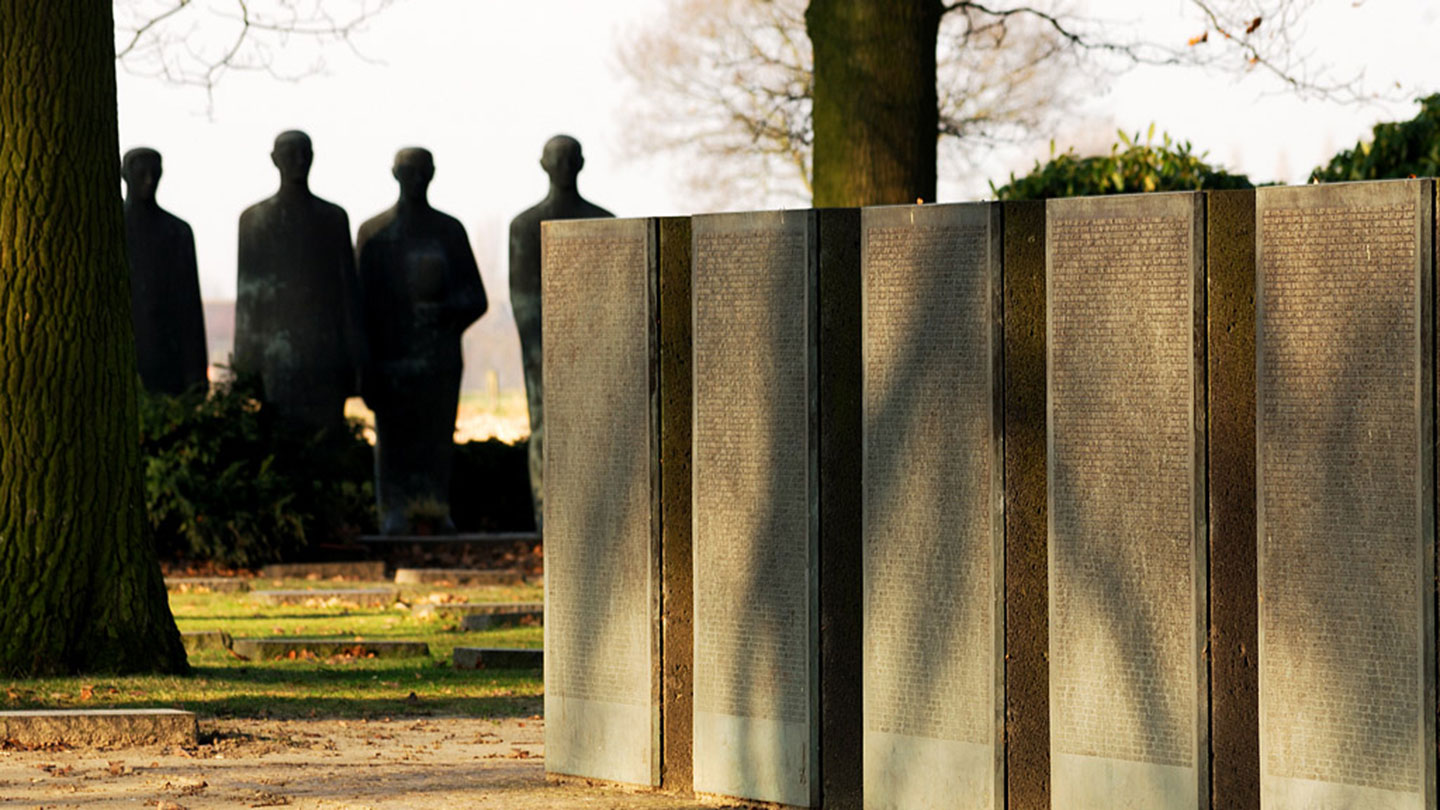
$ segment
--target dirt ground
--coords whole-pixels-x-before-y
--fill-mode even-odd
[[[535,719],[426,718],[382,720],[208,720],[200,723],[201,745],[193,748],[163,747],[122,749],[0,750],[0,808],[154,808],[158,810],[202,810],[210,808],[285,807],[308,810],[479,809],[535,810],[610,809],[680,810],[704,806],[695,802],[592,785],[546,783],[543,767],[543,721]]]

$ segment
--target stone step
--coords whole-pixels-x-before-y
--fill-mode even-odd
[[[233,640],[232,648],[236,653],[252,660],[271,660],[290,657],[292,652],[298,656],[307,654],[322,658],[343,655],[353,655],[357,657],[396,658],[424,657],[430,655],[427,643],[418,641],[386,640],[356,641],[352,639],[330,638],[282,638],[238,638]]]
[[[523,573],[517,569],[484,570],[472,569],[427,569],[403,568],[396,571],[394,579],[396,584],[444,584],[482,586],[506,586],[523,584]]]
[[[385,564],[383,560],[274,564],[262,567],[261,576],[274,579],[346,579],[366,581],[383,581],[385,577]]]
[[[457,669],[543,669],[543,649],[491,648],[456,647],[453,651],[453,666]]]
[[[462,617],[461,629],[465,631],[479,631],[507,627],[530,625],[543,625],[543,611],[531,611],[518,611],[479,613],[473,613]]]
[[[230,648],[232,644],[232,637],[227,632],[215,630],[216,631],[193,631],[181,633],[183,644],[188,654],[204,650],[217,650]]]
[[[276,605],[305,605],[309,604],[335,602],[339,604],[369,606],[389,606],[399,597],[395,588],[369,588],[365,589],[268,590],[255,591],[251,593],[251,600],[265,604]]]
[[[81,747],[107,747],[159,745],[193,746],[197,744],[198,730],[196,717],[192,712],[170,709],[109,709],[105,710],[37,710],[0,712],[0,739],[13,741],[24,746],[66,745]]]
[[[251,585],[248,580],[236,577],[175,577],[164,579],[168,591],[183,593],[191,592],[196,593],[230,593],[247,592],[251,590]]]
[[[523,612],[534,613],[543,613],[543,603],[533,602],[483,602],[479,603],[425,603],[414,607],[414,615],[418,617],[428,617],[438,615],[468,616],[478,614],[509,613]]]

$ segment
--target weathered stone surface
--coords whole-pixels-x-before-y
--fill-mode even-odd
[[[1204,408],[1204,198],[1197,193],[1054,200],[1047,202],[1048,424],[1050,674],[1053,805],[1071,810],[1118,807],[1193,808],[1209,803],[1206,623]]]
[[[191,712],[169,709],[114,709],[110,710],[49,710],[0,712],[0,739],[14,741],[22,745],[33,746],[60,744],[84,747],[122,747],[156,745],[174,745],[189,746],[197,744],[198,730],[196,716]]]
[[[1272,810],[1324,807],[1433,808],[1436,804],[1434,510],[1433,180],[1259,189],[1257,193],[1257,343],[1260,725],[1261,805]]]
[[[385,577],[385,563],[380,560],[359,561],[275,564],[263,566],[260,576],[277,579],[340,579],[370,581],[383,581]]]
[[[200,651],[232,648],[232,638],[227,632],[217,630],[215,631],[198,631],[182,632],[181,637],[187,653],[192,653]]]
[[[694,370],[695,738],[695,790],[699,792],[800,806],[857,806],[860,800],[859,629],[860,579],[859,212],[840,209],[699,216],[694,218]]]
[[[1206,192],[1207,336],[1207,391],[1209,503],[1209,646],[1211,717],[1210,733],[1212,810],[1249,810],[1259,806],[1258,709],[1256,610],[1255,443],[1255,192],[1248,190]]]
[[[232,593],[247,592],[251,590],[251,586],[248,580],[236,577],[184,577],[178,578],[166,577],[165,582],[168,591],[183,593]]]
[[[544,522],[546,538],[546,771],[685,791],[690,787],[684,768],[666,768],[666,752],[689,751],[685,725],[664,722],[682,695],[688,696],[688,678],[663,701],[661,669],[684,678],[690,658],[683,646],[669,650],[669,663],[661,661],[662,614],[668,616],[676,589],[663,584],[688,557],[674,558],[688,549],[688,525],[679,525],[685,514],[661,505],[689,497],[688,475],[661,480],[661,447],[674,445],[691,415],[677,404],[677,386],[688,385],[688,377],[660,372],[661,356],[688,355],[688,294],[661,313],[660,284],[689,276],[688,253],[674,250],[676,241],[689,242],[685,220],[605,220],[547,222],[543,226],[544,372],[546,437]]]
[[[543,669],[545,658],[543,651],[538,649],[512,649],[490,648],[457,647],[453,649],[452,661],[455,669]],[[550,721],[547,714],[547,726]],[[596,729],[602,733],[605,729]]]
[[[361,394],[374,413],[376,493],[382,533],[406,535],[426,523],[437,533],[454,533],[449,503],[456,414],[463,368],[460,336],[487,310],[488,300],[466,232],[461,222],[430,207],[427,190],[436,170],[432,154],[424,148],[410,147],[397,152],[392,172],[401,187],[397,205],[364,223],[357,234],[356,251],[367,352]]]
[[[277,194],[246,209],[239,220],[234,347],[231,363],[237,373],[259,375],[265,401],[281,418],[299,427],[344,430],[344,400],[356,392],[358,364],[364,354],[357,279],[348,218],[343,209],[312,194],[307,183],[314,152],[307,134],[289,130],[276,137],[272,159],[280,173],[281,184]]]
[[[424,657],[429,655],[428,644],[418,641],[388,640],[359,641],[352,639],[323,638],[317,639],[279,637],[275,638],[235,638],[231,646],[235,653],[254,660],[270,660],[294,656],[313,656],[321,658],[340,656],[387,658],[403,658]]]
[[[527,444],[536,527],[543,528],[543,454],[546,425],[543,388],[542,269],[544,264],[542,227],[544,222],[579,219],[612,218],[613,214],[583,198],[578,191],[577,178],[585,163],[580,143],[570,136],[558,135],[546,142],[540,162],[550,181],[549,193],[543,200],[515,217],[510,226],[509,251],[509,277],[511,301],[521,345],[531,434]]]
[[[392,588],[370,588],[364,589],[269,590],[252,592],[250,599],[264,604],[279,605],[299,605],[333,603],[338,604],[372,606],[388,606],[398,598],[398,591]]]
[[[1003,203],[1004,324],[1005,586],[1006,799],[1012,810],[1047,810],[1051,808],[1048,633],[1047,490],[1046,477],[1045,204],[1042,200]]]
[[[689,794],[693,787],[693,627],[692,482],[691,458],[693,437],[692,328],[692,231],[690,218],[675,217],[658,220],[659,372],[659,453],[660,481],[662,645],[661,650],[662,728],[661,789]]]
[[[1001,208],[997,203],[870,208],[863,211],[864,355],[864,800],[869,808],[957,807],[989,810],[1004,807],[1003,708],[1003,467],[1000,388],[1002,251]]]
[[[162,173],[162,156],[153,149],[142,147],[129,150],[122,159],[122,175],[128,188],[125,202],[126,246],[130,269],[131,311],[138,371],[146,391],[176,395],[190,388],[207,385],[208,352],[193,232],[189,224],[159,206],[154,196]]]
[[[447,615],[464,616],[479,614],[529,612],[543,612],[544,607],[543,603],[488,602],[490,603],[457,603],[423,604],[414,608],[414,615],[419,616]]]
[[[443,584],[477,586],[505,586],[521,584],[524,580],[522,572],[516,569],[490,570],[456,569],[397,569],[394,579],[396,584]]]
[[[544,618],[543,610],[473,613],[463,616],[461,622],[461,629],[465,631],[481,631],[506,627],[534,625],[542,625]]]

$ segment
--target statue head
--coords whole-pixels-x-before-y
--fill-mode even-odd
[[[126,184],[128,197],[138,201],[153,202],[158,184],[162,174],[162,162],[160,153],[152,148],[138,147],[125,153],[122,159],[122,177]]]
[[[576,185],[576,178],[585,165],[580,143],[575,138],[565,135],[556,135],[546,142],[540,162],[542,167],[550,177],[553,186],[566,189],[573,189]]]
[[[399,150],[396,154],[392,170],[392,174],[400,185],[402,199],[413,201],[425,201],[428,187],[434,176],[434,164],[432,155],[427,149],[416,147],[410,147]]]
[[[274,164],[280,172],[282,185],[303,185],[307,182],[309,172],[313,159],[313,151],[310,138],[306,133],[296,130],[284,131],[276,137],[271,155]]]

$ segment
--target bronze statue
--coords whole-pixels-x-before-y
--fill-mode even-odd
[[[531,433],[528,443],[529,469],[537,530],[542,528],[543,496],[543,404],[541,314],[541,222],[548,220],[614,217],[610,212],[585,200],[578,191],[576,178],[585,165],[580,143],[570,136],[556,135],[545,144],[540,163],[550,179],[550,191],[544,200],[515,217],[510,226],[509,259],[509,278],[512,306],[520,338]]]
[[[244,210],[239,223],[237,304],[233,366],[238,373],[254,373],[260,376],[264,399],[286,421],[312,428],[342,428],[345,398],[359,392],[357,375],[364,358],[363,336],[359,333],[359,293],[346,213],[340,207],[314,196],[307,185],[313,154],[310,138],[303,132],[288,131],[277,136],[271,157],[282,178],[277,194]]]
[[[436,533],[453,533],[455,528],[449,517],[449,493],[454,429],[462,372],[462,333],[487,311],[487,297],[465,229],[459,221],[430,207],[426,192],[435,172],[432,154],[423,148],[408,148],[397,152],[392,173],[401,187],[397,205],[362,224],[357,241],[357,260],[363,294],[363,320],[370,358],[363,375],[363,396],[375,415],[377,442],[375,450],[376,485],[383,534],[401,534],[413,532],[417,512],[436,521]]]
[[[142,384],[147,391],[175,395],[196,386],[207,385],[208,354],[193,232],[187,223],[158,206],[154,195],[163,172],[161,155],[154,149],[141,147],[127,151],[122,160],[122,173],[127,191],[124,206],[137,365]]]

